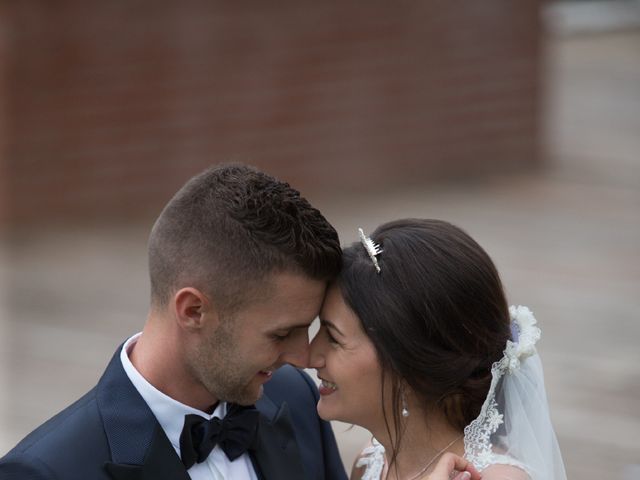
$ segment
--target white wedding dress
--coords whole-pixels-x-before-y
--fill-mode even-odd
[[[483,478],[490,480],[497,478],[508,480],[567,480],[557,440],[551,423],[546,395],[541,361],[534,347],[541,334],[533,315],[527,307],[512,307],[510,308],[513,341],[508,341],[502,358],[492,366],[492,383],[478,417],[464,429],[465,457],[481,472],[485,472]],[[362,480],[381,480],[385,465],[385,451],[383,446],[373,438],[371,446],[364,449],[355,466],[365,468]]]
[[[366,467],[361,480],[381,480],[385,465],[385,448],[373,438],[372,445],[364,449],[355,467]],[[498,470],[500,480],[527,480],[532,478],[524,465],[516,460],[505,455],[498,455],[496,454],[487,459],[489,463],[479,471],[483,471],[492,466],[502,466],[517,467],[517,471],[511,468]]]

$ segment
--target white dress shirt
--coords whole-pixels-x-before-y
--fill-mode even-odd
[[[212,414],[200,411],[175,400],[161,392],[152,385],[138,372],[129,359],[129,354],[141,333],[138,333],[127,340],[122,349],[120,357],[126,374],[149,407],[158,421],[179,457],[180,457],[180,438],[186,414],[196,414],[208,420],[214,417],[222,418],[226,415],[227,407],[226,402],[220,402]],[[187,471],[192,480],[223,480],[227,479],[240,480],[258,480],[248,453],[245,453],[231,462],[217,444],[205,461],[200,464],[196,463]]]

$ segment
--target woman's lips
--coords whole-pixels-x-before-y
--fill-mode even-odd
[[[321,379],[321,383],[319,386],[319,391],[320,395],[325,396],[329,395],[335,392],[338,388],[336,384],[323,379]]]

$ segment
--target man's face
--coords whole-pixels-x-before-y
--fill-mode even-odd
[[[301,367],[307,367],[309,353],[308,328],[319,312],[326,286],[325,282],[312,279],[302,274],[286,273],[275,273],[268,278],[269,294],[263,298],[251,303],[229,317],[222,319],[217,327],[205,335],[193,353],[190,363],[194,374],[210,393],[220,400],[246,405],[254,404],[261,395],[264,383],[268,381],[275,370],[286,363]]]

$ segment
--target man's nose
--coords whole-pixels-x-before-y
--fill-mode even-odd
[[[317,334],[310,344],[309,349],[309,363],[308,368],[322,368],[324,365],[324,358],[321,351],[320,343]]]
[[[309,346],[308,335],[306,333],[295,339],[295,343],[283,354],[281,358],[284,363],[288,363],[298,368],[308,368],[310,352]]]

